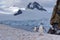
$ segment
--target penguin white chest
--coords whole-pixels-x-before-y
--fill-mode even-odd
[[[37,28],[35,26],[33,30],[36,31]]]
[[[39,30],[37,30],[41,33],[43,33],[44,32],[43,25],[40,25]]]

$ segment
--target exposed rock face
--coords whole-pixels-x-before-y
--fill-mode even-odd
[[[27,6],[28,9],[35,9],[35,8],[41,11],[48,11],[42,7],[39,3],[35,2],[31,3],[30,2]],[[16,16],[23,13],[22,12],[21,10],[17,10],[19,11],[13,15]]]
[[[32,3],[29,3],[27,7],[27,8],[32,9],[36,8],[37,9],[43,11],[48,11],[42,7],[39,3],[35,2]]]
[[[19,11],[13,15],[15,16],[23,13],[22,12],[21,10],[17,10]]]
[[[51,34],[52,31],[55,35],[56,34],[60,35],[60,0],[57,0],[56,2],[56,6],[55,4],[52,14],[50,21],[50,25],[51,23],[53,30],[54,28],[54,31],[51,29],[49,30]],[[55,33],[53,32],[55,31]]]

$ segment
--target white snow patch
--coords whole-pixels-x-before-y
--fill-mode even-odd
[[[58,35],[54,35],[48,34],[38,35],[41,33],[31,32],[20,29],[13,28],[9,26],[4,25],[0,25],[0,40],[60,40],[60,36]]]

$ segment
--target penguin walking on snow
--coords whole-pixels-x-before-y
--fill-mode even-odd
[[[44,29],[46,31],[43,25],[43,23],[41,23],[39,27],[39,30],[38,31],[40,35],[43,35],[44,33]]]
[[[39,29],[36,25],[33,30],[34,32],[38,32]]]

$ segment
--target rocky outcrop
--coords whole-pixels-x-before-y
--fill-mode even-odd
[[[35,2],[31,3],[31,1],[27,6],[28,9],[35,9],[35,8],[41,11],[48,11],[42,7],[39,3]]]

